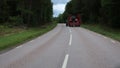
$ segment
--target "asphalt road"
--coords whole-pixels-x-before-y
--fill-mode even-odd
[[[49,32],[37,38],[19,46],[7,52],[0,55],[0,68],[120,68],[120,42],[113,40],[109,38],[93,32],[79,27],[66,27],[65,24],[58,24],[58,26],[56,28]]]

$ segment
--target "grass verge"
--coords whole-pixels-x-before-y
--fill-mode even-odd
[[[114,39],[120,41],[120,30],[116,30],[111,28],[108,28],[104,26],[98,25],[84,24],[81,26],[83,27],[93,31],[101,34]]]
[[[13,47],[21,43],[25,43],[24,42],[39,36],[53,29],[56,25],[55,23],[53,24],[48,24],[43,26],[39,28],[32,28],[20,31],[21,32],[17,32],[9,35],[1,36],[0,37],[0,51],[5,50],[5,49]],[[48,25],[49,25],[49,26],[48,27]]]

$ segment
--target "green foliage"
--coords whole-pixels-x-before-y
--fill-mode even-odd
[[[60,23],[64,23],[65,21],[64,22],[62,14],[60,14],[57,19],[57,22]]]
[[[52,8],[53,4],[52,4],[51,0],[1,0],[0,3],[0,24],[3,24],[9,21],[13,23],[9,23],[14,26],[14,25],[18,25],[22,24],[20,25],[35,26],[40,26],[46,23],[47,23],[51,22],[52,18],[53,11]]]
[[[116,30],[102,25],[96,24],[98,25],[94,24],[96,25],[90,24],[83,24],[82,27],[86,28],[93,31],[104,35],[110,37],[119,41],[120,41],[120,30]]]
[[[0,33],[4,31],[4,29],[8,28],[7,27],[2,25],[0,25]]]
[[[65,12],[63,13],[63,17],[64,21],[70,14],[81,14],[82,18],[82,21],[85,22],[93,24],[100,23],[104,25],[106,25],[110,27],[116,28],[120,28],[120,19],[119,21],[120,15],[120,7],[119,9],[120,5],[120,0],[70,0],[72,1],[68,2],[68,4],[67,4]]]
[[[9,23],[13,26],[16,26],[23,25],[23,18],[22,18],[19,16],[13,16],[9,18],[11,22]]]
[[[34,38],[43,34],[49,31],[55,27],[56,25],[56,23],[51,23],[53,24],[47,24],[38,28],[35,28],[25,29],[21,31],[8,35],[4,36],[0,36],[0,51],[8,48],[16,46],[16,44],[24,43],[24,42]],[[2,28],[4,28],[3,26]],[[49,26],[48,27],[48,25],[49,25]],[[12,33],[12,30],[11,31]]]
[[[114,28],[120,28],[120,19],[119,21],[120,15],[120,10],[119,5],[120,7],[120,1],[118,0],[103,0],[102,4],[103,2],[102,7],[102,14],[103,12],[102,17],[103,23],[107,23],[104,25],[107,25]]]

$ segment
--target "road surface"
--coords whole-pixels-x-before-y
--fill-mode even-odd
[[[65,24],[58,24],[56,28],[49,32],[37,38],[19,46],[7,52],[0,55],[0,68],[120,68],[120,42],[113,40],[109,38],[93,32],[79,27],[66,27]]]

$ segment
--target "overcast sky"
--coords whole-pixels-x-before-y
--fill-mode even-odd
[[[65,8],[66,5],[69,0],[52,0],[53,4],[54,4],[53,7],[54,15],[52,16],[56,17],[60,14],[64,12]]]

